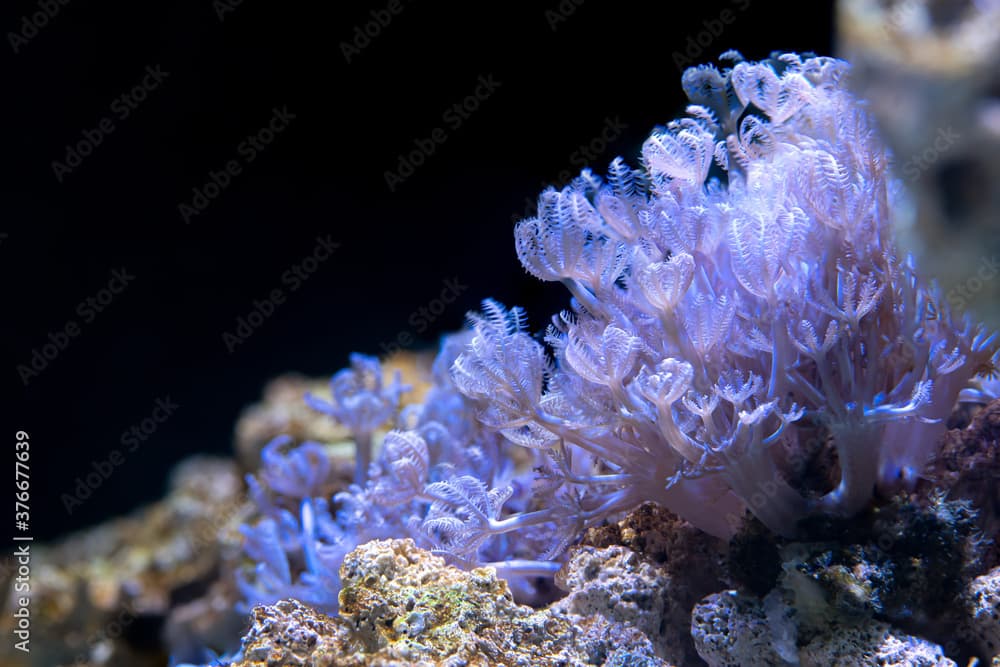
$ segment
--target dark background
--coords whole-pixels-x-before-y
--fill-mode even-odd
[[[529,307],[535,331],[566,301],[563,291],[525,275],[514,254],[512,225],[542,188],[581,166],[576,150],[599,136],[609,118],[626,127],[590,164],[599,172],[619,153],[634,162],[648,130],[680,113],[684,103],[674,53],[710,41],[693,60],[706,63],[731,47],[756,60],[775,50],[832,52],[832,3],[716,1],[648,4],[592,0],[532,3],[531,7],[469,4],[459,8],[418,0],[406,3],[348,63],[342,46],[390,3],[378,0],[330,9],[246,0],[219,16],[221,3],[113,3],[67,0],[25,44],[17,39],[40,2],[19,0],[5,4],[1,50],[5,84],[0,265],[4,273],[6,376],[16,398],[3,402],[12,468],[14,431],[27,429],[32,443],[32,534],[43,539],[89,525],[162,496],[169,467],[193,453],[230,451],[234,422],[241,408],[257,399],[266,380],[289,370],[326,375],[345,365],[350,350],[378,354],[402,332],[417,333],[407,319],[455,279],[467,288],[411,347],[433,344],[437,334],[461,327],[465,313],[487,296]],[[169,398],[181,407],[69,516],[59,497],[120,445],[121,434],[150,415],[157,399]],[[249,338],[229,353],[221,337],[276,287],[289,296]],[[234,158],[244,170],[187,225],[177,208]],[[391,193],[384,174],[438,126],[448,137]],[[329,235],[341,248],[292,294],[281,275],[313,252],[319,235]],[[275,106],[297,116],[249,165],[237,150],[241,141],[267,125]],[[72,320],[81,331],[26,386],[16,371]],[[59,182],[52,165],[107,116],[115,128]],[[136,278],[88,323],[76,307],[105,287],[117,267]],[[501,83],[456,130],[443,120],[444,111],[475,91],[479,76]],[[123,120],[112,103],[142,81],[146,68],[158,66],[169,75]],[[724,8],[732,11],[733,23],[718,23]]]

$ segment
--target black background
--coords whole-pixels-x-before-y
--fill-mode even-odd
[[[247,0],[218,17],[220,3],[111,3],[70,0],[15,53],[10,39],[39,8],[38,0],[5,3],[2,54],[5,89],[0,267],[4,271],[6,376],[16,398],[3,402],[11,470],[15,429],[29,430],[32,444],[32,531],[46,539],[160,498],[170,466],[195,452],[229,452],[239,409],[258,398],[266,380],[286,371],[328,375],[345,364],[350,350],[377,354],[402,331],[417,334],[407,320],[454,279],[467,288],[412,346],[431,345],[439,333],[459,328],[467,311],[489,296],[530,308],[532,329],[540,330],[566,298],[559,286],[540,284],[522,271],[513,251],[512,225],[543,187],[581,165],[574,151],[599,136],[609,118],[626,127],[590,164],[599,172],[619,153],[634,162],[646,134],[684,109],[676,58],[702,34],[701,63],[733,47],[754,60],[777,50],[832,52],[832,3],[713,1],[682,3],[562,2],[539,2],[526,7],[472,3],[459,7],[419,0],[406,3],[348,63],[342,47],[389,2],[351,3],[333,8]],[[341,247],[232,354],[221,337],[274,288],[286,288],[280,276],[313,251],[317,235],[329,235]],[[156,400],[167,396],[181,407],[69,516],[59,498],[120,444],[121,433],[150,415]],[[186,225],[177,210],[229,160],[240,159],[237,144],[266,125],[275,108],[285,107],[297,117],[203,212]],[[25,387],[16,369],[72,319],[82,331]],[[438,126],[448,137],[391,193],[384,174]],[[59,183],[52,166],[106,116],[116,128]],[[77,304],[105,287],[115,268],[126,268],[136,279],[88,324],[77,314]],[[125,120],[111,109],[115,99],[141,82],[148,65],[170,73]],[[480,75],[501,84],[456,130],[443,122],[444,111],[475,91]],[[732,24],[717,23],[723,9],[732,10]]]

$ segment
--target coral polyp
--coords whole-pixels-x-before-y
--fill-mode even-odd
[[[531,599],[530,578],[557,571],[559,555],[587,529],[653,500],[713,536],[729,538],[740,528],[748,511],[778,535],[794,538],[807,515],[851,516],[867,508],[874,497],[912,489],[934,453],[959,393],[976,374],[992,372],[997,362],[996,338],[966,318],[953,319],[940,295],[894,247],[891,161],[861,103],[843,85],[850,67],[837,59],[783,54],[755,64],[729,52],[725,70],[707,66],[687,70],[682,80],[692,103],[684,117],[655,130],[645,142],[639,169],[616,158],[603,179],[586,170],[567,187],[541,193],[537,215],[516,225],[516,250],[525,269],[539,279],[563,284],[573,297],[567,310],[554,317],[542,344],[525,330],[525,312],[486,300],[483,312],[469,316],[469,330],[446,339],[435,364],[434,383],[424,402],[399,412],[399,379],[383,387],[378,361],[358,356],[332,382],[333,403],[310,396],[309,403],[349,427],[358,446],[355,484],[332,499],[309,495],[322,484],[303,471],[327,471],[322,448],[309,444],[282,456],[272,444],[265,451],[262,485],[251,480],[265,518],[245,528],[249,555],[258,562],[256,575],[243,581],[249,601],[271,602],[289,595],[335,610],[338,568],[348,550],[371,539],[407,537],[465,567],[493,565]],[[823,451],[834,460],[826,487],[804,484]],[[393,426],[369,467],[373,432],[386,423]]]

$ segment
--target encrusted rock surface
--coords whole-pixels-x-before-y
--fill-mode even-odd
[[[338,657],[343,654],[349,633],[347,626],[338,619],[326,616],[295,600],[282,600],[274,605],[257,607],[253,610],[250,630],[244,639],[243,660],[239,665],[333,665]]]
[[[870,622],[856,626],[831,625],[828,632],[814,639],[799,651],[800,667],[957,667],[955,662],[943,656],[941,647],[925,640],[905,635],[880,622]]]
[[[710,667],[777,667],[796,664],[802,667],[954,667],[956,663],[944,657],[940,647],[928,641],[906,635],[877,620],[855,625],[830,624],[803,647],[783,646],[776,630],[778,626],[767,604],[753,596],[731,590],[711,595],[696,606],[692,616],[692,634],[699,653]]]
[[[983,550],[970,502],[935,493],[927,497],[897,497],[849,520],[818,516],[800,525],[803,541],[791,542],[759,533],[751,521],[730,545],[729,573],[737,587],[705,597],[694,609],[691,627],[698,654],[711,665],[910,665],[952,665],[951,657],[990,659],[990,655],[974,646],[972,631],[959,632],[960,600],[965,589],[969,607],[989,606],[982,593],[991,587],[983,582],[975,594],[967,589],[979,566]],[[977,634],[989,634],[989,622],[984,621]],[[768,571],[766,576],[753,575],[754,570]]]
[[[712,667],[769,667],[785,664],[775,649],[763,604],[755,597],[731,590],[709,595],[693,609],[691,632],[698,654]]]
[[[671,597],[672,581],[665,571],[641,559],[639,555],[627,547],[613,546],[600,549],[588,546],[582,546],[573,550],[569,562],[556,577],[557,585],[569,594],[556,603],[553,608],[575,615],[585,617],[600,615],[612,623],[621,623],[639,630],[649,637],[658,656],[679,664],[684,662],[687,647],[690,643],[687,627],[690,608],[681,606]]]
[[[669,574],[684,574],[689,586],[700,586],[707,589],[717,589],[717,579],[720,574],[726,548],[726,543],[701,531],[668,510],[654,503],[645,503],[629,513],[618,522],[588,530],[580,544],[598,547],[621,545],[627,547],[643,558],[662,567]],[[695,593],[698,599],[704,595]]]
[[[963,428],[952,429],[944,436],[941,450],[925,472],[924,493],[932,493],[939,490],[947,493],[948,498],[968,500],[977,511],[977,525],[984,536],[992,542],[992,547],[985,551],[981,565],[984,571],[1000,565],[1000,400],[996,400],[977,411],[969,424]]]
[[[984,659],[1000,660],[1000,568],[997,568],[973,580],[967,588],[964,597],[966,604],[966,616],[957,634],[974,642]]]
[[[665,667],[669,664],[656,657],[648,638],[636,629],[613,623],[600,614],[582,618],[554,608],[541,611],[515,604],[505,581],[497,579],[493,569],[478,569],[468,572],[445,565],[444,560],[418,548],[409,539],[368,542],[349,554],[342,568],[341,616],[328,618],[292,600],[254,609],[254,624],[244,642],[243,659],[233,667],[262,667],[274,665],[346,666],[377,665],[516,665],[525,667],[567,665],[625,665]]]
[[[617,559],[616,566],[626,563],[627,580],[613,582],[627,598],[636,597],[633,607],[651,593],[637,591],[643,581],[670,582],[656,589],[655,595],[663,598],[658,604],[663,610],[663,629],[650,635],[660,655],[682,664],[700,664],[689,631],[691,610],[697,602],[707,595],[724,588],[727,547],[726,543],[699,530],[673,513],[654,503],[645,503],[617,522],[588,530],[582,540],[580,549],[620,546],[634,552],[646,565],[640,565],[633,559]],[[600,579],[590,584],[585,583],[586,577],[574,575],[578,581],[573,584],[562,583],[563,590],[578,586],[590,596],[598,592],[610,600],[617,594],[600,590],[603,585]],[[572,569],[582,562],[574,555],[559,577],[561,581],[567,582]],[[649,627],[656,628],[656,619],[644,611],[645,621]],[[564,604],[574,604],[575,596],[571,595]]]

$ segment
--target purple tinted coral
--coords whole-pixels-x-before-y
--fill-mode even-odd
[[[308,443],[289,451],[283,441],[265,448],[261,473],[249,483],[262,516],[244,529],[247,553],[257,566],[241,576],[241,588],[252,603],[294,596],[328,611],[336,610],[340,566],[349,550],[368,540],[407,537],[463,566],[493,565],[527,598],[532,577],[554,573],[563,550],[587,528],[653,500],[714,536],[731,537],[748,510],[778,534],[794,536],[799,520],[815,512],[849,516],[867,507],[874,495],[910,488],[934,453],[955,400],[976,376],[989,375],[999,362],[995,338],[965,319],[955,320],[937,291],[920,280],[911,261],[897,257],[892,235],[893,190],[888,157],[863,107],[843,85],[849,66],[840,60],[786,54],[752,64],[729,52],[731,68],[690,68],[682,79],[692,103],[686,117],[656,129],[644,144],[641,169],[616,158],[603,180],[586,170],[567,188],[542,192],[537,215],[516,225],[515,246],[524,269],[542,280],[562,283],[572,295],[569,308],[554,318],[542,344],[525,330],[525,312],[487,300],[466,331],[443,339],[425,402],[398,410],[403,387],[398,377],[386,385],[378,360],[358,354],[331,382],[332,400],[306,396],[307,403],[349,427],[357,446],[355,483],[330,499],[322,495],[330,468],[323,446]],[[826,446],[835,451],[839,475],[827,488],[806,488],[801,470]],[[380,429],[394,422],[373,459]]]
[[[476,335],[453,369],[458,387],[484,405],[479,419],[515,443],[543,450],[564,463],[557,468],[585,524],[654,499],[712,534],[729,536],[746,507],[779,534],[793,534],[797,521],[814,510],[849,515],[863,509],[877,491],[890,492],[911,485],[931,457],[960,390],[978,373],[992,371],[997,361],[994,338],[966,320],[954,321],[937,291],[921,282],[910,261],[898,258],[892,239],[890,161],[862,106],[842,85],[849,68],[842,61],[785,54],[760,63],[747,63],[731,52],[732,68],[699,67],[685,72],[684,85],[694,103],[685,117],[656,130],[643,145],[643,168],[632,170],[616,159],[605,182],[586,172],[560,192],[549,188],[539,199],[539,213],[516,228],[517,253],[526,270],[542,280],[562,282],[574,297],[569,310],[556,317],[547,335],[556,363],[522,327],[523,313],[490,302],[471,320]],[[809,497],[790,483],[788,472],[817,439],[832,439],[841,466],[837,486]]]
[[[291,439],[285,436],[277,438],[264,447],[261,454],[262,462],[261,475],[267,486],[276,492],[289,497],[303,498],[320,495],[322,489],[328,482],[331,466],[322,445],[312,442],[306,442],[286,452]]]
[[[524,598],[533,594],[528,576],[551,574],[558,565],[533,559],[545,540],[524,530],[551,521],[549,513],[532,511],[531,468],[515,470],[510,444],[495,432],[481,426],[475,418],[476,405],[457,390],[447,370],[470,338],[468,332],[444,338],[435,367],[432,384],[423,403],[399,411],[399,394],[403,387],[397,378],[388,389],[381,386],[382,366],[376,358],[353,355],[351,368],[335,375],[334,404],[308,396],[309,404],[350,421],[356,441],[378,442],[377,429],[395,420],[399,428],[383,434],[376,459],[358,470],[357,482],[329,499],[321,495],[330,483],[331,463],[323,446],[307,442],[291,448],[289,438],[278,438],[263,450],[261,471],[247,480],[260,517],[243,527],[245,553],[253,564],[238,575],[241,591],[248,604],[268,604],[291,596],[327,612],[337,611],[340,584],[339,569],[347,553],[369,540],[410,537],[420,546],[451,557],[453,561],[470,566],[494,564],[505,574],[516,579],[512,584]],[[508,537],[518,530],[521,540]]]
[[[359,354],[352,354],[350,358],[351,367],[335,373],[330,383],[332,398],[331,402],[307,393],[305,400],[309,406],[332,417],[350,430],[356,445],[355,483],[363,483],[371,458],[373,432],[398,412],[401,394],[409,390],[408,386],[402,384],[398,372],[389,384],[384,383],[377,359]]]

